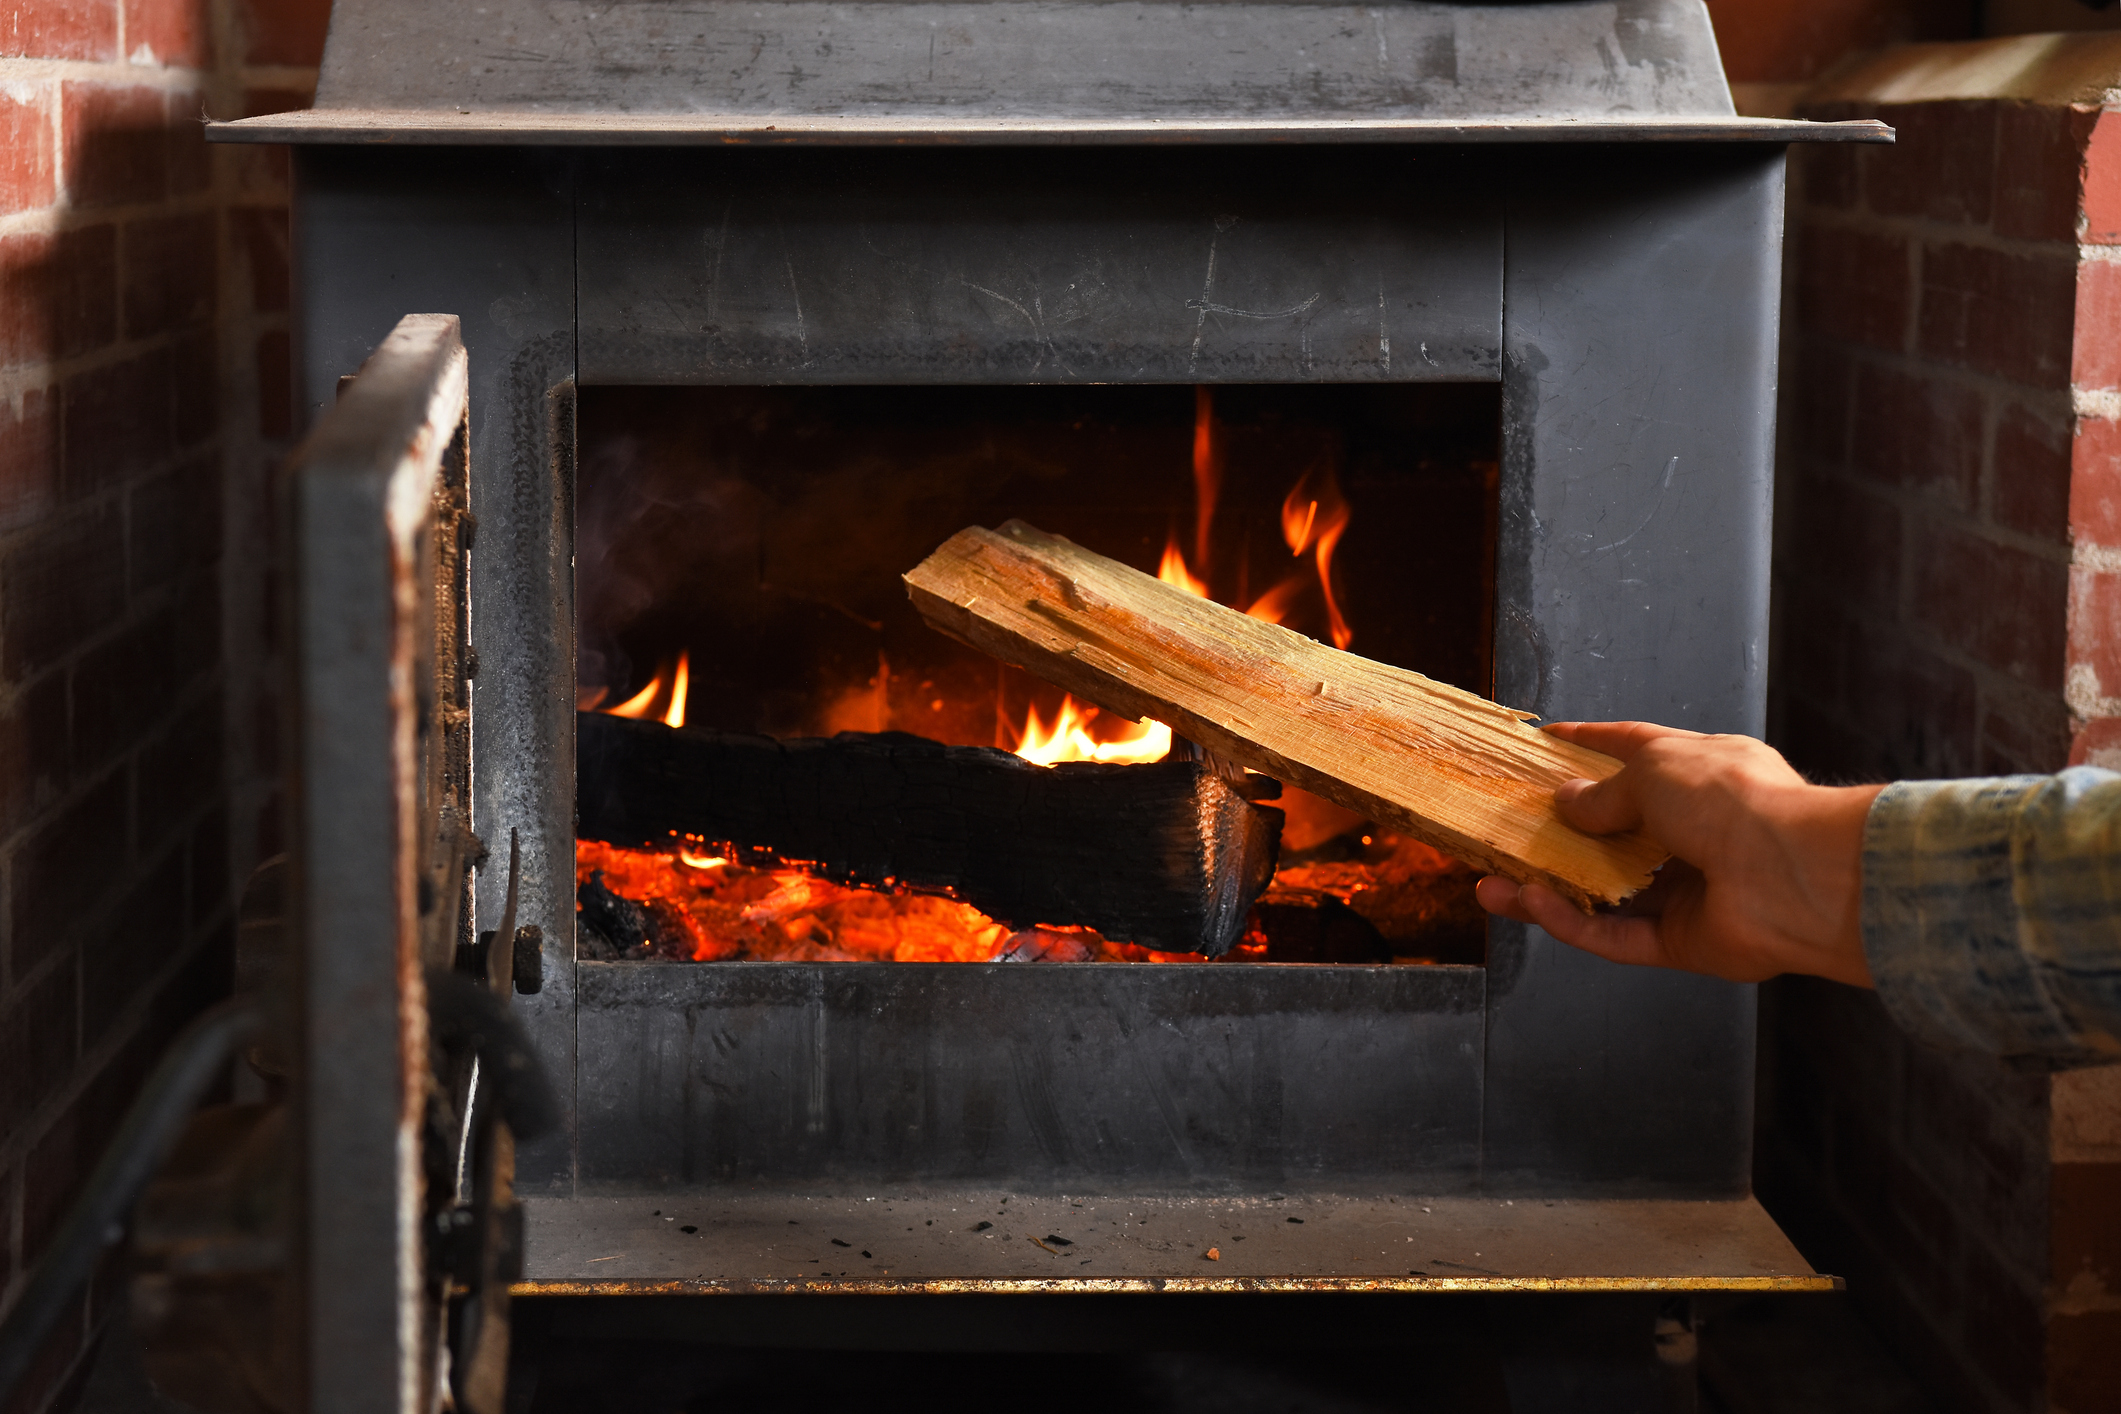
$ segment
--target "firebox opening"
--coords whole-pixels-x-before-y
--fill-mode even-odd
[[[784,739],[898,732],[950,745],[995,748],[1035,761],[1157,762],[1174,748],[1167,728],[1117,719],[933,631],[913,611],[898,577],[959,529],[1018,518],[1230,605],[1366,656],[1490,693],[1500,387],[1483,384],[1013,387],[611,387],[581,391],[577,502],[578,708],[677,725]],[[1053,919],[992,919],[957,899],[825,878],[769,841],[677,837],[648,850],[578,842],[582,955],[676,960],[1203,961]],[[1259,802],[1284,813],[1278,865],[1225,962],[1480,964],[1486,933],[1467,868],[1300,790]]]

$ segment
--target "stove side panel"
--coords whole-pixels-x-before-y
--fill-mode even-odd
[[[295,148],[294,262],[298,421],[305,428],[334,400],[339,377],[354,372],[405,313],[457,314],[469,357],[471,502],[478,529],[470,550],[472,583],[474,827],[491,852],[475,883],[478,927],[495,927],[505,894],[510,830],[520,831],[523,873],[518,920],[543,927],[546,949],[543,993],[514,999],[568,1114],[557,1135],[519,1150],[518,1182],[527,1192],[572,1186],[573,988],[573,650],[572,507],[574,332],[572,159],[547,152]]]
[[[1497,697],[1553,720],[1647,720],[1703,732],[1764,731],[1773,437],[1784,161],[1781,148],[1607,150],[1523,155],[1509,206],[1505,287],[1504,462],[1498,552]],[[1512,923],[1491,929],[1483,1180],[1489,1192],[1729,1196],[1749,1188],[1754,989],[1702,977],[1614,966]]]

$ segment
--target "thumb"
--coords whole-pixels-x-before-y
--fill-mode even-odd
[[[1556,791],[1557,811],[1566,823],[1588,834],[1603,835],[1638,829],[1642,823],[1641,809],[1635,797],[1628,771],[1624,770],[1601,782],[1580,778],[1563,783]]]

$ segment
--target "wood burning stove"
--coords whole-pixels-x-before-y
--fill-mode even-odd
[[[1513,924],[1489,925],[1482,951],[1352,965],[594,961],[577,942],[576,714],[635,694],[658,657],[686,650],[696,699],[728,730],[823,731],[825,698],[876,694],[870,727],[893,727],[979,745],[966,660],[941,654],[891,694],[887,616],[859,605],[928,511],[1022,514],[1039,502],[1140,561],[1204,523],[1186,461],[1205,418],[1276,456],[1262,504],[1277,504],[1330,446],[1357,517],[1339,564],[1361,591],[1316,626],[1551,719],[1640,717],[1703,730],[1762,730],[1783,147],[1793,140],[1890,140],[1884,127],[1736,118],[1698,0],[1589,0],[1521,5],[878,0],[464,7],[339,0],[314,111],[214,126],[216,140],[295,143],[299,399],[309,422],[408,310],[458,314],[469,355],[473,814],[484,841],[520,840],[514,918],[542,929],[542,990],[514,1001],[561,1098],[560,1131],[516,1156],[531,1219],[526,1292],[1611,1288],[1820,1284],[1748,1197],[1753,990],[1605,964]],[[829,619],[800,650],[744,639],[726,602],[606,623],[614,446],[659,447],[665,481],[691,434],[706,439],[678,480],[827,477],[863,450],[836,523],[768,547],[781,625]],[[741,507],[703,495],[652,511],[678,540],[741,542]],[[1200,538],[1225,598],[1256,599],[1265,560]],[[474,891],[481,929],[502,914],[506,851],[495,847]],[[983,427],[1015,448],[1006,474],[964,452]],[[345,998],[398,1035],[387,997]],[[345,1115],[389,1143],[407,1118]],[[852,568],[837,581],[800,557],[837,554]],[[311,1203],[335,1202],[337,1175],[315,1171]],[[1425,488],[1421,450],[1449,447]]]

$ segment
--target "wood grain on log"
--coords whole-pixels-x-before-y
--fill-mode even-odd
[[[918,611],[941,631],[1125,717],[1156,719],[1216,754],[1345,806],[1493,873],[1554,888],[1582,906],[1618,902],[1643,887],[1666,855],[1641,835],[1590,837],[1562,823],[1552,803],[1555,787],[1575,777],[1605,778],[1620,768],[1616,760],[1529,727],[1525,714],[1417,674],[1332,649],[1294,631],[1245,616],[1015,520],[994,531],[972,526],[956,535],[904,578]]]
[[[991,748],[953,747],[894,732],[787,741],[666,726],[596,713],[577,714],[578,835],[616,845],[667,847],[673,834],[767,849],[784,858],[810,862],[833,880],[947,891],[1009,927],[1081,926],[1153,949],[1222,955],[1243,935],[1250,906],[1272,879],[1282,819],[1192,760],[1143,765],[1072,763],[1045,768]]]

